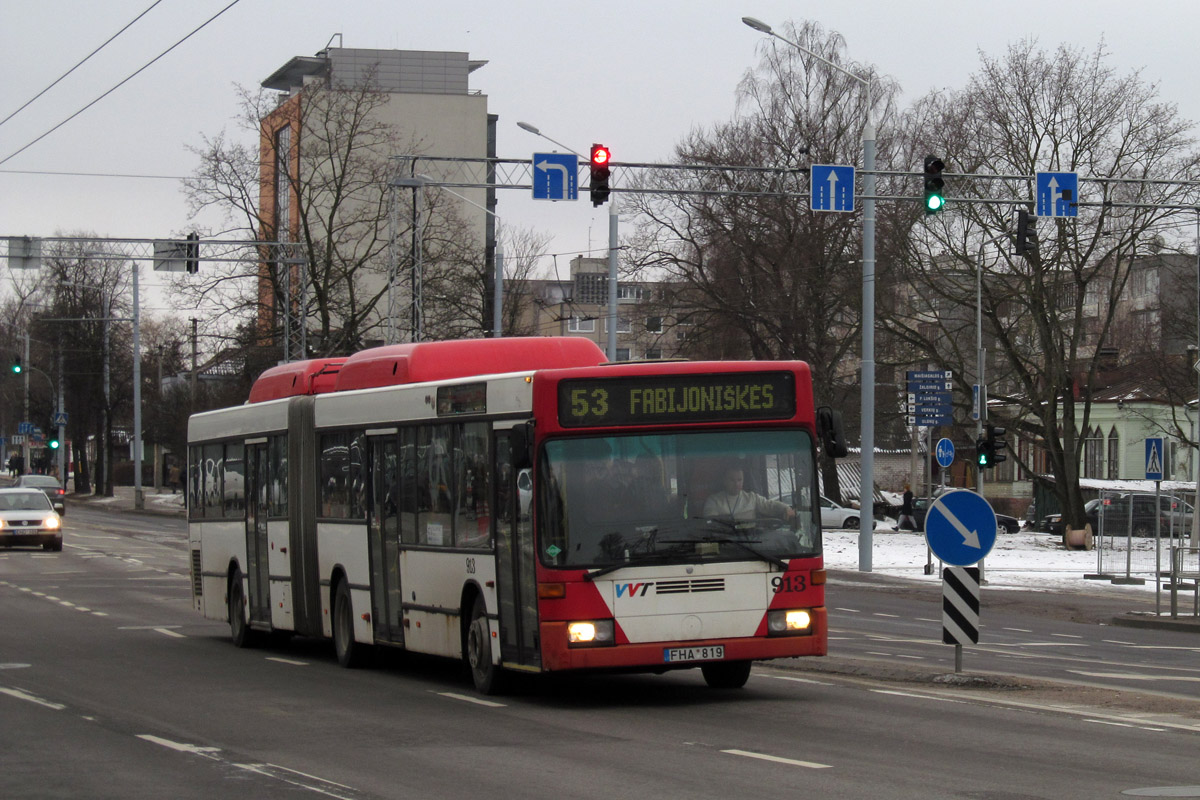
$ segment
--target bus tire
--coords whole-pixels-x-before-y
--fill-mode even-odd
[[[748,660],[740,661],[717,662],[701,665],[702,674],[708,686],[715,689],[733,689],[742,688],[748,680],[751,670],[752,662]]]
[[[255,635],[245,617],[245,596],[243,588],[243,575],[240,570],[235,570],[231,579],[228,596],[228,613],[232,643],[239,648],[252,647],[255,643]]]
[[[503,680],[500,668],[492,661],[492,645],[486,611],[486,605],[482,596],[477,596],[474,602],[470,624],[467,631],[465,651],[464,655],[476,690],[482,695],[492,695],[501,691]]]
[[[338,581],[335,593],[332,623],[335,649],[339,665],[348,668],[359,668],[366,660],[366,646],[354,641],[354,615],[350,591],[347,580]]]

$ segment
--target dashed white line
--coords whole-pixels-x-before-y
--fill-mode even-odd
[[[187,638],[186,635],[177,632],[164,627],[155,627],[153,630],[164,635],[175,638]]]
[[[1156,732],[1165,732],[1167,728],[1162,728],[1118,722],[1114,721],[1088,718],[1084,720],[1085,722],[1121,727],[1132,728]]]
[[[1076,635],[1056,633],[1052,633],[1051,636],[1054,637],[1076,639],[1083,639],[1084,637],[1080,635]]]
[[[55,710],[63,710],[67,706],[60,704],[51,702],[19,690],[10,688],[0,687],[0,694],[4,694],[9,696]]]
[[[828,682],[804,678],[790,676],[770,675],[766,675],[763,677],[800,683],[812,684],[826,686],[834,686],[835,684]]]
[[[799,760],[735,749],[720,750],[720,752],[727,754],[785,764],[813,769],[819,769],[832,768],[832,765]]]
[[[1001,629],[1003,630],[1015,632],[1030,633],[1034,632],[1030,629],[1026,629],[1013,627],[1005,627]]]
[[[307,662],[279,657],[269,656],[264,658],[266,660],[289,665],[304,666],[309,665],[309,662]]]
[[[506,704],[485,700],[479,698],[461,694],[449,692],[434,692],[437,694],[444,697],[455,699],[483,706],[496,708],[505,707]]]

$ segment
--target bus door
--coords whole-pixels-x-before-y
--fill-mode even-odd
[[[397,433],[393,431],[386,435],[371,436],[372,495],[369,518],[372,599],[374,627],[376,641],[403,643],[402,605],[399,558],[399,455]]]
[[[268,548],[269,486],[269,460],[266,440],[256,440],[245,445],[245,479],[247,575],[249,579],[250,622],[269,626],[271,619],[270,596],[269,586],[270,582]]]
[[[512,665],[541,666],[538,634],[537,593],[532,518],[533,490],[531,470],[513,470],[509,432],[497,430],[494,451],[495,455],[496,529],[496,574],[499,602],[500,649],[502,662]]]

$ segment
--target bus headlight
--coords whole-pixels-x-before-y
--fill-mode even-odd
[[[597,620],[569,622],[567,626],[568,642],[570,646],[577,647],[611,646],[615,644],[615,628],[613,619]]]
[[[776,609],[768,611],[768,635],[774,636],[807,634],[812,632],[812,615],[808,609]]]

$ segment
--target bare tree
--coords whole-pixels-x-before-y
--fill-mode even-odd
[[[689,134],[676,146],[676,162],[699,167],[694,171],[657,171],[650,179],[655,187],[677,190],[673,195],[643,195],[634,203],[640,215],[638,233],[631,241],[627,259],[649,275],[661,275],[678,287],[672,305],[695,328],[689,340],[704,353],[724,357],[803,359],[811,364],[817,401],[853,410],[858,381],[856,344],[861,333],[861,221],[857,214],[813,214],[797,196],[804,191],[810,163],[855,163],[860,153],[866,102],[860,82],[793,48],[776,46],[772,40],[761,47],[759,64],[741,81],[738,114],[732,121]],[[784,35],[856,74],[871,77],[875,90],[872,98],[882,131],[893,129],[895,86],[867,65],[848,62],[842,38],[811,23],[788,25]],[[836,472],[827,458],[822,465],[827,492],[838,495]],[[713,170],[715,166],[760,167],[771,171]],[[881,155],[889,153],[892,142],[886,135],[878,138]],[[857,413],[848,420],[853,428]]]
[[[980,67],[963,91],[934,93],[918,102],[909,117],[905,164],[920,164],[924,153],[941,154],[949,172],[1028,176],[1038,171],[1073,171],[1098,182],[1085,183],[1076,219],[1042,219],[1037,227],[1041,247],[1017,258],[1011,247],[1013,206],[996,202],[967,202],[972,199],[1033,198],[1034,186],[1026,179],[1005,186],[953,178],[947,180],[948,208],[928,221],[917,207],[910,208],[908,235],[897,235],[886,242],[898,295],[881,321],[893,335],[896,359],[926,359],[944,364],[974,365],[975,270],[981,270],[983,324],[989,355],[987,378],[992,401],[1003,401],[1003,409],[988,412],[1044,449],[1055,476],[1054,488],[1069,525],[1081,528],[1085,522],[1078,478],[1090,410],[1085,389],[1096,378],[1101,343],[1108,337],[1131,263],[1144,251],[1148,235],[1178,212],[1173,206],[1195,204],[1195,191],[1184,182],[1197,176],[1197,158],[1188,124],[1136,74],[1119,75],[1108,65],[1103,45],[1088,54],[1065,46],[1049,53],[1030,40],[1013,45],[1001,58],[982,56]],[[958,374],[963,397],[970,397],[968,375]],[[1180,183],[1145,183],[1144,179],[1176,180]],[[1083,414],[1076,419],[1076,401],[1082,399]]]

